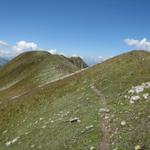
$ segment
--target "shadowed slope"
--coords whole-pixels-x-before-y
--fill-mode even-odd
[[[71,62],[72,62],[72,63],[80,68],[85,68],[89,66],[79,57],[71,57],[67,59]]]

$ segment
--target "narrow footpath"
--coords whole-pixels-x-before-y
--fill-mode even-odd
[[[100,130],[101,130],[103,135],[102,136],[101,142],[98,149],[101,150],[110,150],[110,136],[107,128],[106,127],[106,123],[104,117],[104,116],[101,112],[100,114]],[[93,85],[92,89],[96,94],[99,98],[100,99],[100,103],[101,107],[102,108],[106,109],[106,105],[105,96],[100,92],[102,91],[100,91],[94,86]]]

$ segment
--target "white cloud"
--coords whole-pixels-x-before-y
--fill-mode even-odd
[[[17,42],[17,43],[14,47],[13,45],[13,50],[19,53],[26,51],[33,50],[38,50],[38,45],[36,43],[32,42],[22,41],[21,41]]]
[[[98,56],[97,62],[98,60],[98,62],[102,62],[106,59],[102,56]]]
[[[61,52],[60,55],[66,56],[65,53]]]
[[[8,58],[6,57],[10,58],[14,57],[22,53],[23,52],[36,50],[40,50],[40,49],[37,44],[33,42],[29,42],[21,40],[22,41],[18,41],[15,45],[10,45],[3,41],[0,41],[0,49],[1,47],[0,52],[0,56],[4,57]]]
[[[127,45],[132,46],[137,49],[140,50],[150,50],[150,41],[149,41],[145,38],[141,39],[143,40],[131,39],[126,39],[124,40]]]
[[[9,54],[9,52],[4,50],[0,50],[0,55],[1,57],[5,56]]]
[[[52,54],[57,54],[57,50],[55,49],[51,49],[47,51]]]
[[[58,51],[59,50],[54,49],[50,49],[46,50],[41,48],[39,48],[38,44],[37,44],[34,42],[29,42],[22,40],[20,41],[19,41],[14,45],[10,45],[5,42],[1,41],[0,42],[0,56],[5,58],[9,58],[9,59],[14,57],[22,53],[27,51],[40,50],[47,51],[52,54],[64,55],[66,57],[79,57],[83,59],[88,65],[92,65],[102,62],[107,59],[109,58],[107,56],[107,58],[100,56],[94,56],[84,57],[76,54],[68,55]]]
[[[0,40],[0,45],[5,46],[9,45],[5,42]]]

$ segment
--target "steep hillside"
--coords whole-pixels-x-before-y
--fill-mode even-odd
[[[69,58],[68,59],[68,60],[78,67],[81,68],[85,68],[89,66],[79,57],[71,57]]]
[[[74,65],[64,57],[57,55],[51,55],[50,53],[46,52],[32,51],[34,52],[27,52],[20,55],[11,61],[4,67],[0,70],[0,98],[11,98],[15,95],[20,95],[29,91],[33,88],[39,85],[44,83],[49,82],[63,76],[76,71],[80,69]],[[2,97],[1,92],[4,96]]]
[[[11,102],[7,101],[3,101],[0,106],[0,147],[4,150],[11,149],[16,150],[20,149],[25,150],[29,149],[56,150],[68,149],[77,150],[90,150],[94,149],[109,150],[113,149],[122,150],[142,149],[146,150],[150,149],[149,133],[150,129],[150,96],[148,95],[150,92],[150,53],[143,51],[134,51],[115,57],[76,74],[54,82],[38,87],[22,96],[16,98]]]
[[[0,68],[8,62],[7,60],[1,57],[0,58]]]

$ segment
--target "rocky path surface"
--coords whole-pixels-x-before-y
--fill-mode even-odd
[[[104,116],[101,112],[100,115],[100,128],[102,132],[103,135],[102,136],[101,142],[98,149],[101,150],[110,150],[110,136],[107,128],[106,125],[105,121]],[[92,86],[92,89],[96,94],[99,98],[100,100],[101,109],[106,110],[105,96],[100,92],[102,91],[100,91],[94,86]]]
[[[62,80],[69,77],[73,76],[82,72],[89,68],[89,67],[82,69],[70,74],[68,74],[57,79],[51,80],[53,81],[49,81],[43,84],[39,85],[39,86],[34,88],[33,90],[38,89],[36,88],[41,88],[49,84],[55,83],[56,82],[60,80]],[[32,92],[32,90],[30,90],[25,92],[24,92],[17,95],[11,96],[13,97],[8,98],[8,100],[13,100],[17,99],[22,96],[26,95]]]
[[[66,78],[70,77],[81,72],[85,71],[85,70],[89,67],[82,69],[70,74],[68,74],[57,79],[55,79],[53,80],[40,85],[37,87],[42,87],[51,83],[58,82],[56,81],[62,80]]]

